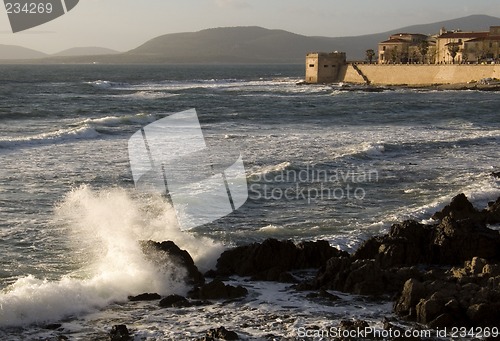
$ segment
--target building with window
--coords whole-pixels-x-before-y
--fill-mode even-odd
[[[346,54],[343,52],[326,53],[322,52],[316,52],[312,53],[308,53],[306,57],[306,77],[305,79],[306,83],[333,83],[341,81],[341,70],[346,64]]]
[[[379,64],[415,63],[427,62],[427,54],[429,51],[435,44],[431,37],[421,34],[403,33],[399,33],[390,36],[389,39],[378,44],[378,60]]]
[[[438,63],[450,64],[455,63],[469,63],[498,62],[500,59],[500,52],[499,48],[500,36],[500,26],[492,26],[489,31],[477,32],[447,31],[443,28],[440,34],[437,38],[437,54],[436,59]]]

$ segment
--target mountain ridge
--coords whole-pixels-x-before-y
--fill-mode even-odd
[[[279,29],[269,29],[257,26],[244,26],[211,28],[193,32],[170,33],[153,38],[133,49],[123,53],[109,55],[65,56],[43,57],[34,61],[45,63],[201,63],[303,63],[306,52],[329,51],[342,51],[347,53],[347,59],[354,60],[364,59],[366,49],[376,49],[378,42],[385,40],[392,34],[403,32],[430,34],[437,34],[442,26],[448,29],[461,29],[467,31],[483,31],[488,30],[490,26],[500,25],[500,18],[484,15],[472,15],[465,17],[453,19],[427,24],[412,25],[384,32],[357,36],[334,37],[318,36],[306,36]]]
[[[75,47],[63,50],[57,53],[52,54],[52,56],[61,56],[65,57],[78,56],[105,55],[110,54],[119,54],[120,52],[112,49],[100,47],[90,46],[88,47]]]

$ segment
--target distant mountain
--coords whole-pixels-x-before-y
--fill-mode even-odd
[[[125,54],[127,58],[145,60],[149,62],[171,62],[204,63],[223,62],[234,63],[265,63],[298,62],[304,58],[305,52],[319,48],[333,48],[329,42],[330,38],[314,37],[308,37],[281,30],[271,30],[259,27],[230,27],[203,30],[198,32],[170,34],[158,37],[149,41],[135,49],[130,51]]]
[[[43,58],[48,56],[47,54],[31,49],[18,46],[10,45],[0,45],[0,60],[25,60]]]
[[[108,55],[117,54],[121,52],[114,50],[106,48],[98,47],[74,47],[76,48],[72,48],[64,50],[55,54],[52,55],[55,56],[87,56]]]
[[[196,32],[167,34],[153,39],[134,49],[124,53],[114,54],[98,55],[93,51],[92,56],[82,55],[82,50],[74,49],[60,52],[65,54],[36,61],[38,62],[51,63],[303,63],[307,52],[322,51],[345,51],[349,60],[365,59],[365,50],[370,49],[376,49],[379,42],[385,40],[392,34],[403,32],[429,34],[437,34],[442,27],[449,29],[461,29],[465,31],[483,31],[488,30],[490,26],[500,25],[500,18],[483,15],[473,15],[467,17],[427,24],[410,26],[376,34],[348,37],[313,37],[301,35],[281,30],[272,30],[259,27],[229,27],[208,29]]]
[[[270,30],[259,27],[238,27],[209,29],[191,33],[168,34],[153,39],[135,49],[126,53],[122,56],[129,61],[141,60],[147,62],[182,62],[186,63],[235,62],[278,63],[299,63],[303,62],[305,54],[312,51],[343,51],[347,53],[348,59],[364,59],[366,49],[376,49],[378,42],[385,40],[392,34],[402,32],[430,34],[437,34],[442,27],[474,31],[481,31],[488,30],[489,26],[500,25],[500,18],[483,15],[472,16],[423,25],[410,26],[386,32],[361,36],[332,38],[326,37],[310,37],[296,34],[281,30]]]

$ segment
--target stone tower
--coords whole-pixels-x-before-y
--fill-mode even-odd
[[[313,53],[308,53],[306,57],[306,75],[305,82],[313,84],[316,83],[333,83],[342,81],[341,76],[341,71],[346,64],[346,54],[343,52],[336,52],[330,53],[317,52]]]

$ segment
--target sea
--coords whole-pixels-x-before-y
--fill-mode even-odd
[[[361,319],[380,329],[384,318],[393,319],[391,298],[378,300],[332,292],[341,298],[334,302],[319,301],[290,289],[288,284],[251,281],[233,276],[228,283],[246,286],[250,294],[243,300],[226,302],[216,301],[202,307],[163,309],[155,302],[128,302],[127,296],[148,293],[185,295],[190,288],[181,280],[182,268],[159,269],[147,261],[139,248],[138,240],[172,241],[189,252],[202,272],[212,269],[224,249],[272,238],[295,240],[328,240],[332,246],[351,252],[369,237],[387,232],[392,224],[410,219],[432,223],[430,216],[462,192],[480,209],[500,196],[500,183],[490,173],[500,170],[500,93],[492,92],[397,88],[372,88],[345,84],[303,85],[304,65],[91,65],[0,65],[0,340],[58,340],[62,334],[70,340],[106,340],[113,324],[126,324],[136,340],[192,340],[202,337],[208,329],[223,326],[247,340],[297,340],[306,328],[327,329],[344,320]],[[207,144],[241,152],[248,189],[248,201],[227,216],[191,229],[180,228],[175,207],[167,194],[147,193],[136,188],[129,158],[128,143],[133,134],[148,125],[173,114],[195,109]],[[304,271],[295,276],[314,276],[314,271]]]

